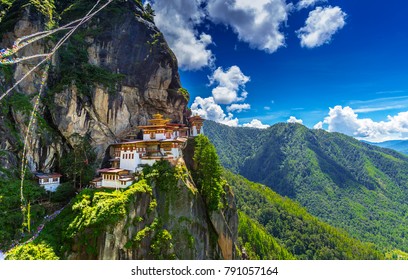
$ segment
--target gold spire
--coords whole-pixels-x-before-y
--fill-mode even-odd
[[[151,123],[151,125],[156,126],[161,126],[165,125],[170,122],[170,119],[164,119],[162,114],[154,114],[153,117],[153,119],[149,120],[149,123]]]

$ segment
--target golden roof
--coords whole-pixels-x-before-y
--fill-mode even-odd
[[[149,123],[151,123],[151,125],[156,126],[161,126],[165,125],[171,121],[170,119],[164,119],[162,114],[154,114],[153,117],[153,119],[149,120]]]

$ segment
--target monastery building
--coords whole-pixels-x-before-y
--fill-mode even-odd
[[[143,167],[147,165],[152,166],[156,161],[165,160],[175,164],[178,159],[182,157],[182,152],[187,143],[188,137],[194,137],[203,134],[203,119],[198,116],[189,117],[189,125],[170,123],[170,119],[166,119],[160,114],[155,114],[151,120],[149,120],[149,125],[137,127],[142,130],[143,136],[143,140],[131,140],[111,145],[110,147],[113,152],[114,156],[111,160],[111,168],[107,168],[98,170],[100,177],[93,180],[91,184],[98,188],[102,187],[109,188],[126,188],[132,184],[135,179],[134,175],[142,171]]]

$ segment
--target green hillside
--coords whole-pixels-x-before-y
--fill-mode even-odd
[[[385,257],[375,249],[373,244],[363,243],[351,237],[345,231],[332,227],[309,214],[306,209],[290,199],[282,197],[265,186],[251,182],[240,176],[227,171],[223,173],[226,179],[233,187],[237,202],[237,206],[240,210],[239,235],[245,245],[245,250],[251,252],[251,249],[264,255],[266,251],[271,255],[276,255],[271,259],[278,259],[280,255],[286,254],[285,259],[289,259],[291,254],[297,259],[381,259]],[[265,248],[267,243],[269,248]]]
[[[246,215],[244,212],[238,212],[239,216],[239,225],[238,229],[239,241],[242,247],[242,259],[259,260],[289,260],[296,259],[287,249],[280,245],[276,238],[271,235],[267,231],[260,223]]]
[[[232,129],[230,126],[222,125],[212,121],[205,121],[204,126],[205,133],[217,149],[218,156],[221,162],[224,167],[238,173],[244,160],[253,156],[256,152],[267,139],[268,134],[263,130],[252,128],[247,128],[237,127]]]
[[[408,157],[392,150],[375,147],[338,133],[331,133],[321,130],[310,130],[300,124],[277,124],[266,130],[260,130],[256,133],[240,128],[242,139],[250,139],[250,143],[259,144],[256,148],[241,153],[240,144],[233,138],[228,138],[238,129],[213,123],[208,126],[206,122],[206,134],[212,140],[221,155],[227,148],[231,157],[237,155],[237,159],[225,163],[220,156],[221,162],[226,168],[232,161],[237,163],[229,169],[238,170],[240,174],[249,179],[269,186],[278,193],[296,200],[313,215],[334,226],[344,229],[356,238],[377,244],[386,250],[398,249],[408,252],[408,242],[405,236],[408,229],[408,163]],[[237,160],[243,157],[247,160]]]

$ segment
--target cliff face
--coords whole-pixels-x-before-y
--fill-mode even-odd
[[[234,259],[238,257],[236,252],[237,230],[237,214],[232,193],[227,193],[228,206],[221,210],[209,213],[200,194],[190,176],[186,168],[182,168],[182,175],[173,183],[166,184],[166,188],[156,185],[157,181],[152,181],[152,187],[141,182],[121,194],[132,193],[125,197],[129,202],[126,208],[126,214],[110,225],[104,225],[103,230],[96,230],[89,225],[75,236],[72,246],[65,256],[69,259],[101,259],[105,260],[136,259]],[[94,197],[91,204],[98,208],[109,201],[102,202]],[[79,214],[70,225],[82,220]],[[184,164],[182,159],[177,167],[181,168]],[[84,209],[83,213],[89,214],[92,210]],[[102,215],[103,210],[98,210],[98,216]],[[159,176],[158,181],[164,178]],[[111,210],[115,206],[109,206]]]
[[[167,45],[161,33],[149,19],[137,1],[118,1],[113,2],[90,21],[78,30],[53,58],[47,88],[41,103],[38,120],[29,144],[28,154],[29,170],[34,171],[39,170],[46,171],[59,169],[58,162],[75,142],[73,135],[88,136],[96,149],[100,163],[109,144],[113,143],[137,126],[145,124],[152,115],[159,112],[171,119],[179,122],[183,122],[183,114],[188,98],[179,92],[180,84],[176,58]],[[32,103],[34,95],[39,89],[42,71],[38,70],[21,83],[17,90],[1,103],[0,118],[0,148],[3,152],[0,156],[1,165],[9,169],[17,167],[21,154],[22,141],[27,129],[29,111],[21,108],[21,103]],[[6,17],[0,24],[9,27],[1,29],[0,46],[10,47],[16,38],[44,30],[47,20],[33,5],[22,8],[25,1],[16,1],[11,11],[17,11],[11,27]],[[31,68],[36,59],[10,67],[3,67],[0,73],[0,83],[3,88],[8,88]],[[84,15],[94,3],[93,1],[77,0],[71,8],[63,9],[64,4],[55,3],[60,9],[61,25]],[[23,56],[48,52],[55,43],[55,39],[47,38],[25,47],[18,55]]]

